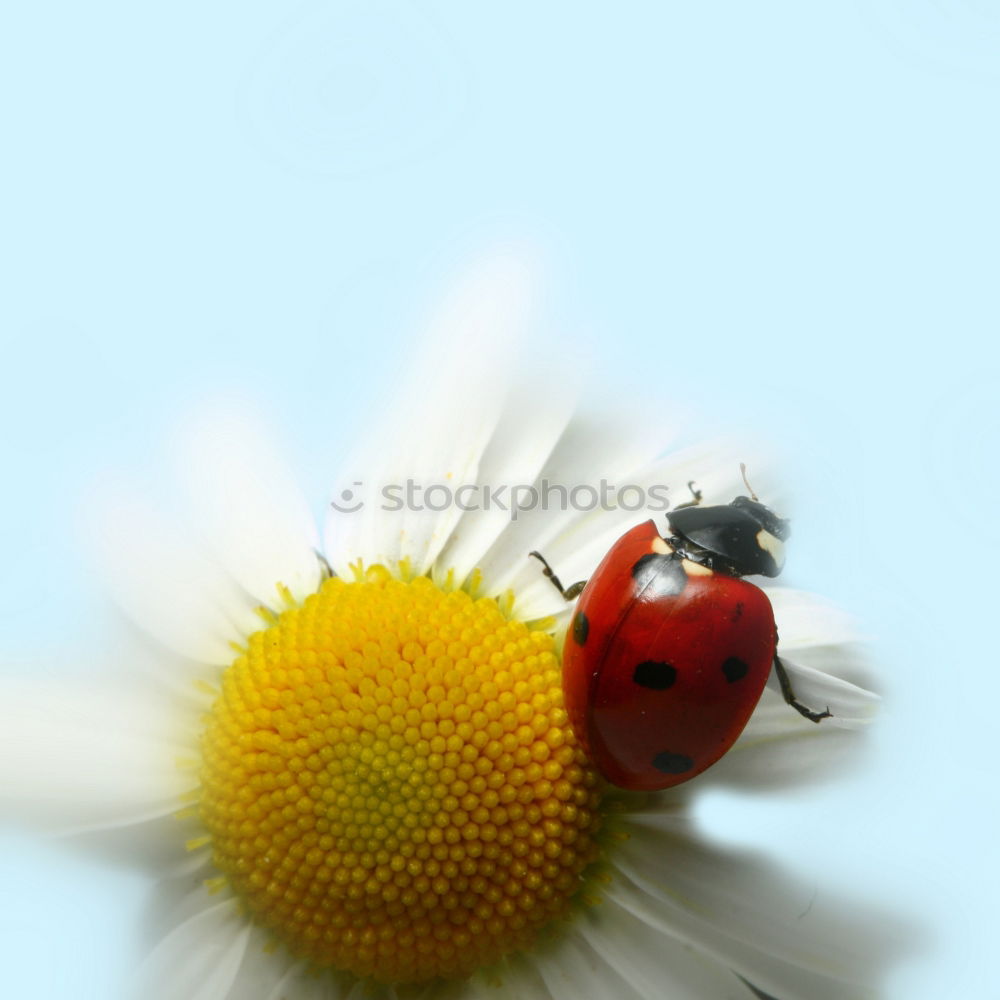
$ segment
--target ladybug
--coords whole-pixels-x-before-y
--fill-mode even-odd
[[[768,595],[742,577],[753,574],[774,577],[780,573],[790,524],[752,496],[738,496],[728,505],[700,507],[701,493],[690,484],[694,500],[673,509],[667,516],[669,533],[663,538],[651,519],[630,529],[614,544],[590,579],[564,588],[540,553],[532,552],[567,601],[580,597],[566,638],[563,660],[563,683],[566,708],[574,729],[599,771],[613,784],[632,790],[659,790],[690,780],[721,758],[744,730],[773,667],[786,702],[814,723],[830,716],[830,711],[815,712],[796,700],[786,671],[777,655],[777,628]]]

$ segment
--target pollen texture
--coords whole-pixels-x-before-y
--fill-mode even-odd
[[[532,943],[541,928],[568,910],[586,867],[596,859],[601,807],[599,783],[572,734],[563,705],[560,668],[550,636],[504,617],[495,601],[441,590],[424,576],[405,583],[376,566],[359,581],[327,580],[319,591],[251,637],[246,649],[227,670],[204,732],[201,814],[210,834],[215,864],[252,917],[298,955],[315,963],[394,984],[464,976]]]

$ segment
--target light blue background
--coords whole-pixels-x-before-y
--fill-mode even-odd
[[[97,640],[104,622],[101,599],[75,552],[74,506],[94,469],[117,463],[146,468],[171,425],[204,393],[233,388],[260,402],[282,433],[317,511],[364,405],[379,395],[420,312],[469,257],[499,238],[525,239],[543,248],[551,313],[587,341],[608,386],[628,393],[655,379],[702,416],[706,429],[749,428],[778,447],[798,503],[789,581],[827,594],[859,616],[873,635],[889,699],[866,770],[793,800],[711,798],[704,819],[728,841],[765,847],[807,878],[816,870],[918,916],[936,940],[892,981],[892,998],[996,997],[997,801],[997,473],[1000,7],[985,0],[571,4],[417,2],[192,4],[66,3],[49,0],[5,12],[0,37],[3,394],[3,654],[6,660]],[[0,855],[4,996],[107,1000],[128,964],[145,883],[10,835]]]

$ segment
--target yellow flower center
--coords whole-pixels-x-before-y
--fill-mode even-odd
[[[550,635],[505,618],[495,601],[441,590],[425,577],[403,582],[376,566],[359,581],[327,580],[316,593],[250,638],[247,651],[228,668],[204,733],[201,815],[210,832],[215,863],[256,922],[268,928],[296,954],[315,963],[394,983],[463,976],[533,942],[542,927],[566,912],[598,850],[596,836],[601,817],[600,785],[572,734],[563,705],[560,668]]]

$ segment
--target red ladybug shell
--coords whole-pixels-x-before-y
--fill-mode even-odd
[[[764,591],[743,580],[677,559],[651,520],[631,529],[614,544],[583,590],[564,646],[563,683],[568,717],[603,776],[618,786],[639,790],[663,789],[690,779],[718,760],[735,743],[759,700],[776,654],[777,635],[772,608]]]

